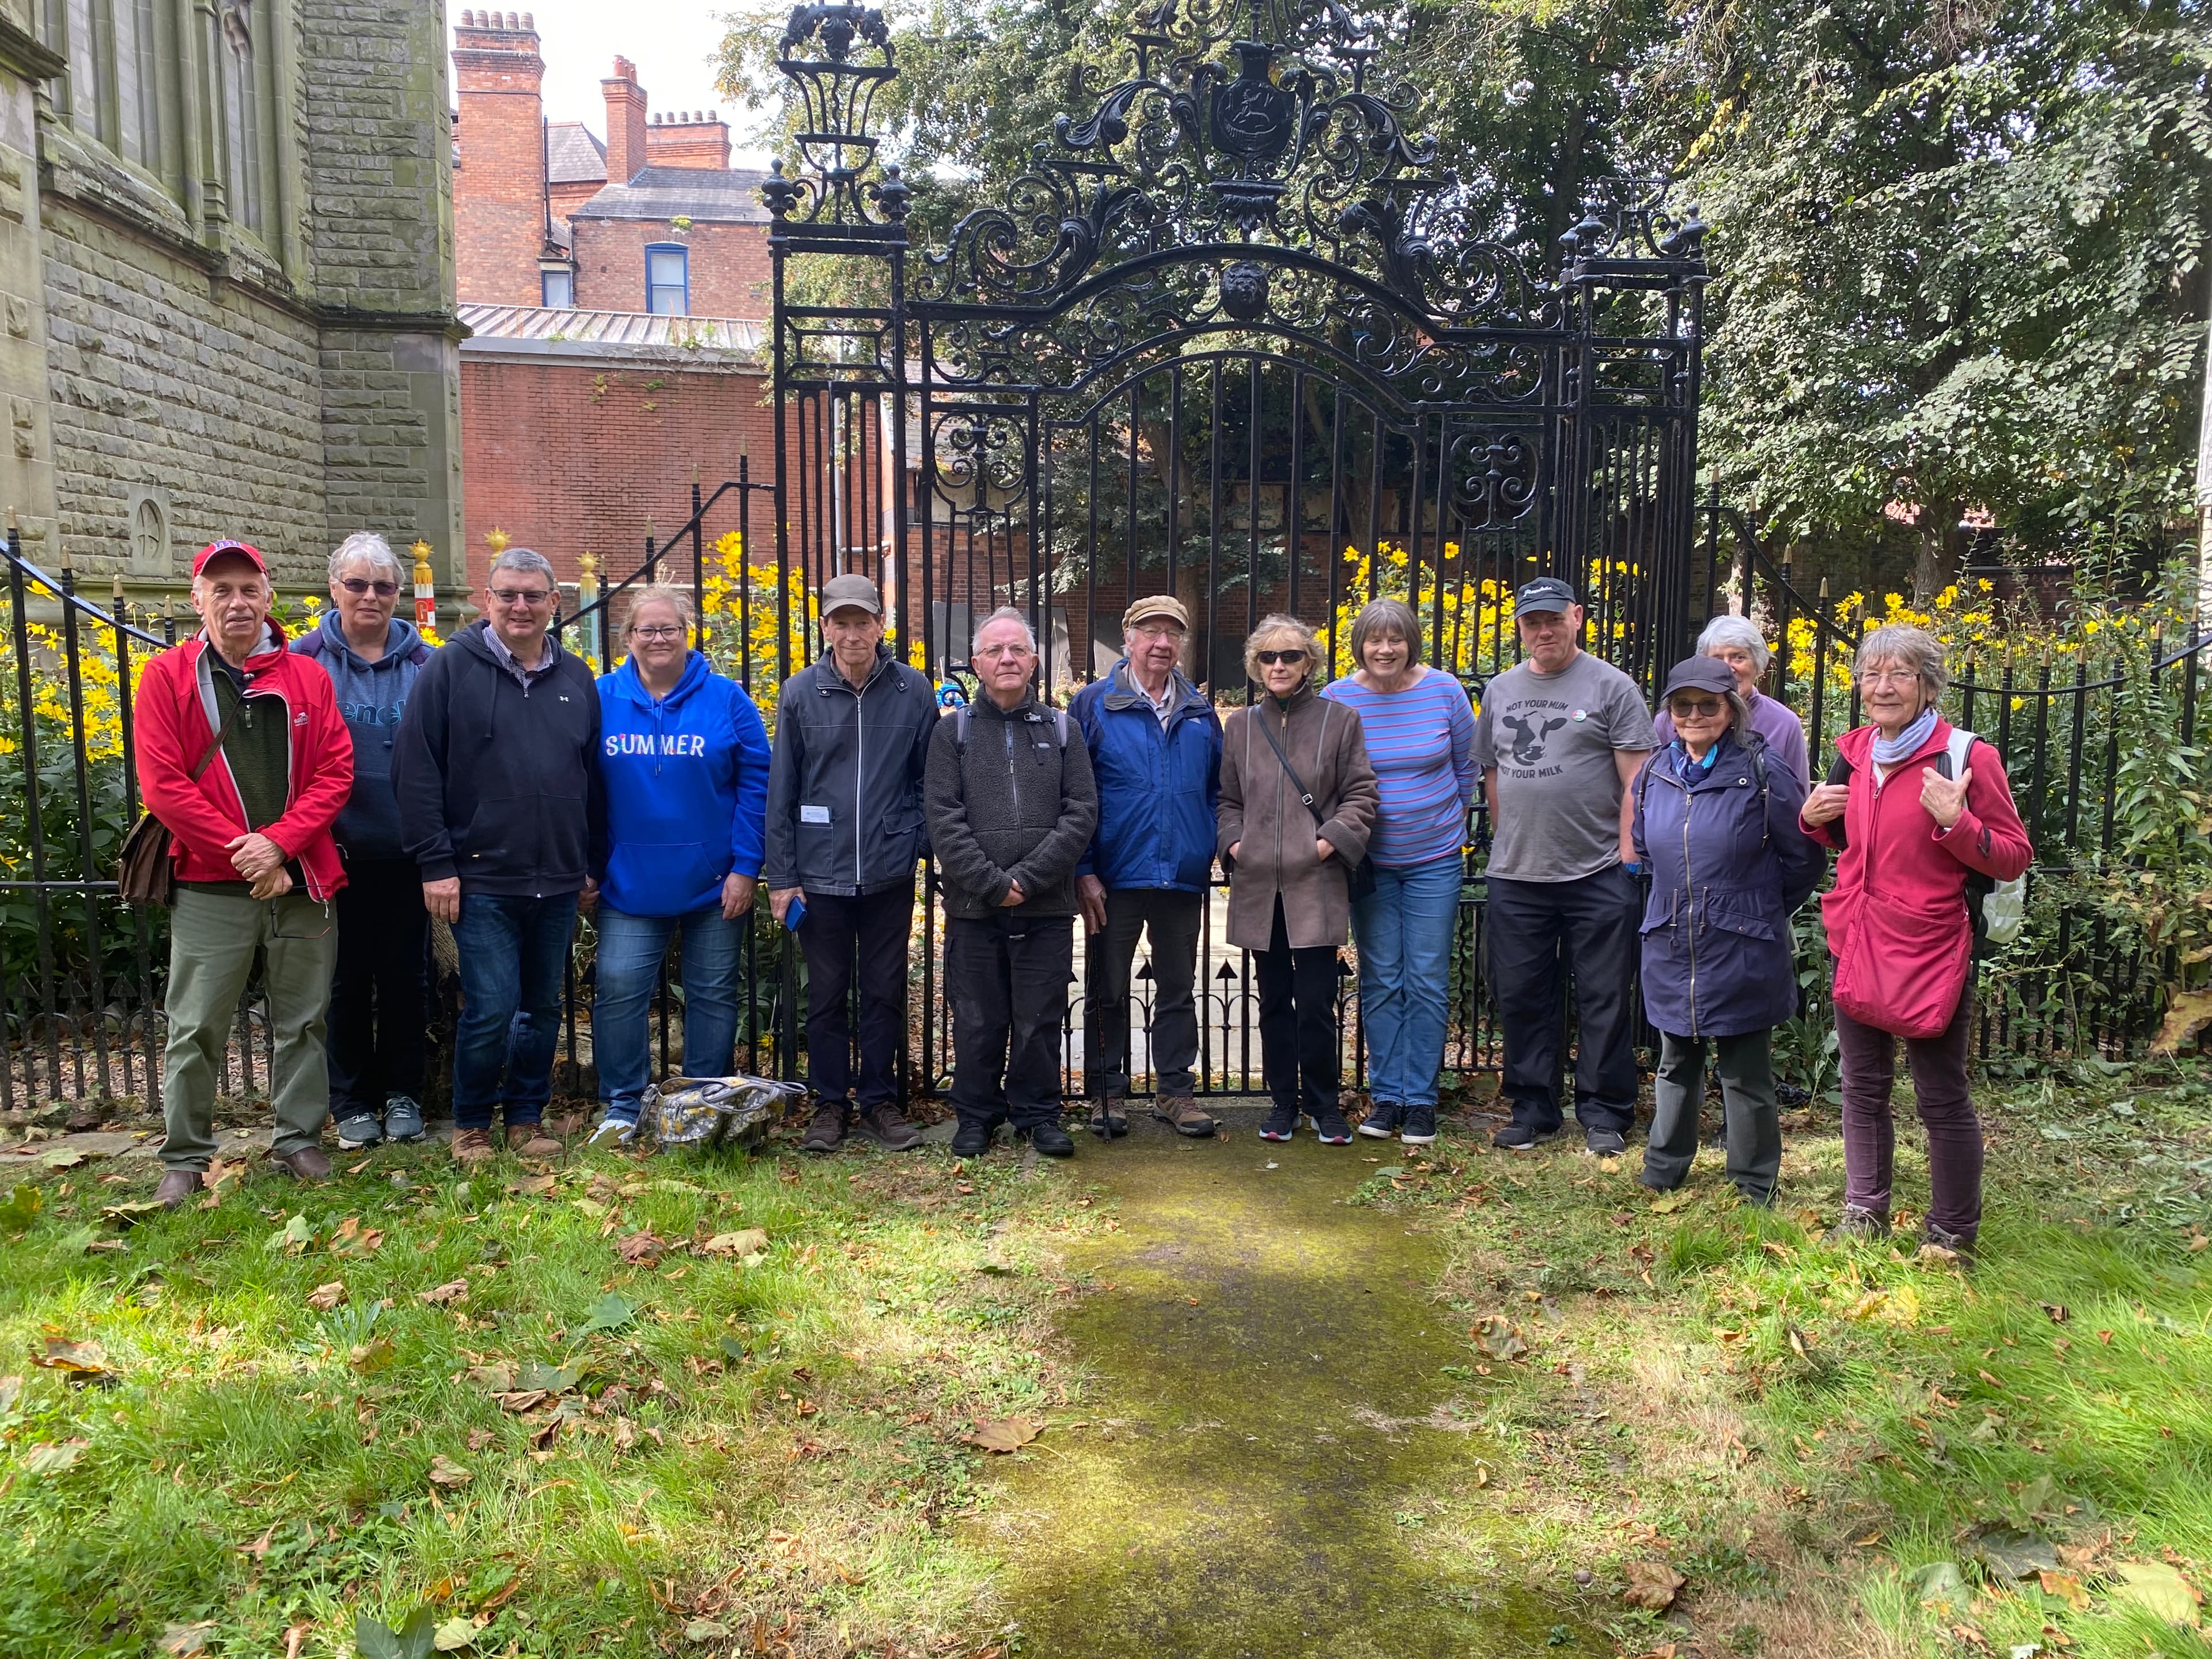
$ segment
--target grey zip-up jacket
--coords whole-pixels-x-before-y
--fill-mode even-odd
[[[915,862],[927,852],[922,807],[922,779],[939,711],[927,678],[878,646],[875,669],[857,692],[828,656],[790,677],[781,690],[768,790],[764,878],[772,890],[797,887],[813,893],[847,896],[874,893],[913,882]]]
[[[1088,848],[1097,822],[1097,799],[1089,753],[1080,726],[1066,714],[1039,704],[1032,694],[1009,713],[983,696],[969,709],[964,753],[957,717],[943,720],[931,747],[927,777],[927,803],[932,843],[942,873],[946,915],[971,921],[994,915],[1017,881],[1025,898],[1011,914],[1024,916],[1071,915],[1079,908],[1072,879],[1077,862]]]

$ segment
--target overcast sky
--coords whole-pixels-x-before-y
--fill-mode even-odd
[[[605,106],[600,84],[617,54],[632,59],[653,112],[717,108],[732,123],[736,165],[765,165],[765,155],[749,152],[745,141],[753,124],[742,107],[721,102],[714,89],[712,64],[722,32],[713,5],[690,0],[504,0],[501,10],[532,11],[544,61],[544,107],[549,120],[580,120],[605,139]],[[459,0],[448,0],[447,19],[456,21],[464,6]]]

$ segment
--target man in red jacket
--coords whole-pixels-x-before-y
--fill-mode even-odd
[[[176,893],[172,919],[164,1083],[166,1131],[159,1201],[174,1208],[199,1189],[213,1152],[212,1106],[236,1007],[258,951],[264,951],[273,1047],[271,1162],[297,1178],[325,1178],[331,1166],[319,1145],[329,1109],[324,1021],[337,945],[329,899],[346,882],[331,829],[351,788],[354,756],[328,676],[314,663],[289,652],[282,629],[269,619],[270,586],[263,557],[246,543],[211,543],[194,561],[191,598],[204,631],[147,662],[137,698],[137,771],[144,805],[172,834]]]

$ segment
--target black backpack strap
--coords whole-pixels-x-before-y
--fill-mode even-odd
[[[1832,763],[1825,781],[1829,785],[1848,786],[1854,771],[1853,764],[1838,752]],[[1828,826],[1834,846],[1839,850],[1848,847],[1844,817],[1839,817]]]

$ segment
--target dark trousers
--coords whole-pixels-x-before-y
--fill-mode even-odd
[[[860,1057],[857,1106],[862,1111],[899,1101],[897,1060],[904,1041],[906,988],[913,906],[913,888],[906,884],[863,896],[805,894],[806,912],[799,936],[808,972],[807,1048],[809,1079],[820,1102],[854,1098],[850,1000],[858,971]]]
[[[1710,1039],[1723,1096],[1723,1131],[1728,1178],[1747,1201],[1771,1204],[1778,1177],[1782,1152],[1778,1104],[1771,1077],[1770,1030],[1765,1030]],[[1697,1152],[1701,1104],[1705,1092],[1707,1039],[1662,1033],[1662,1055],[1654,1084],[1655,1110],[1644,1154],[1645,1184],[1660,1188],[1677,1188],[1686,1179]]]
[[[1107,927],[1091,941],[1088,1073],[1092,1092],[1126,1093],[1129,1083],[1130,975],[1140,933],[1150,934],[1152,1001],[1150,1030],[1152,1058],[1158,1092],[1165,1097],[1194,1093],[1200,1036],[1194,985],[1198,944],[1205,902],[1204,894],[1157,889],[1123,889],[1107,891]]]
[[[1339,954],[1334,945],[1294,948],[1289,944],[1285,915],[1279,897],[1275,901],[1270,947],[1255,957],[1263,1074],[1267,1091],[1277,1109],[1295,1109],[1317,1119],[1340,1112],[1340,1036],[1336,1011]]]
[[[1970,1094],[1967,1066],[1972,1024],[1972,994],[1969,988],[1946,1030],[1935,1038],[1904,1040],[1917,1112],[1927,1134],[1931,1195],[1926,1218],[1931,1224],[1972,1241],[1981,1219],[1984,1145]],[[1885,1213],[1891,1208],[1895,1134],[1892,1105],[1898,1037],[1832,1011],[1838,1038],[1847,1205]]]
[[[380,1115],[389,1095],[420,1099],[424,1076],[428,915],[423,904],[420,867],[411,860],[355,860],[347,865],[348,884],[335,896],[337,953],[330,997],[326,1057],[331,1115],[338,1121],[365,1113]]]
[[[456,1033],[453,1090],[453,1120],[458,1129],[489,1128],[496,1105],[507,1126],[539,1122],[548,1099],[560,1025],[562,991],[577,909],[577,894],[537,897],[465,894],[459,920],[453,927],[464,1005]]]
[[[1563,1121],[1556,1087],[1565,1037],[1562,969],[1572,975],[1577,1032],[1575,1072],[1576,1115],[1583,1127],[1626,1133],[1632,1125],[1637,1085],[1633,1051],[1633,973],[1638,954],[1640,895],[1635,878],[1618,865],[1586,877],[1554,884],[1489,878],[1486,927],[1492,987],[1501,1029],[1504,1054],[1502,1087],[1514,1121],[1550,1133]]]
[[[1060,1111],[1060,1053],[1073,965],[1073,917],[1018,917],[1001,913],[985,920],[948,919],[945,979],[953,1016],[955,1066],[951,1100],[962,1122],[990,1125],[1009,1120],[1018,1129],[1058,1122]]]

